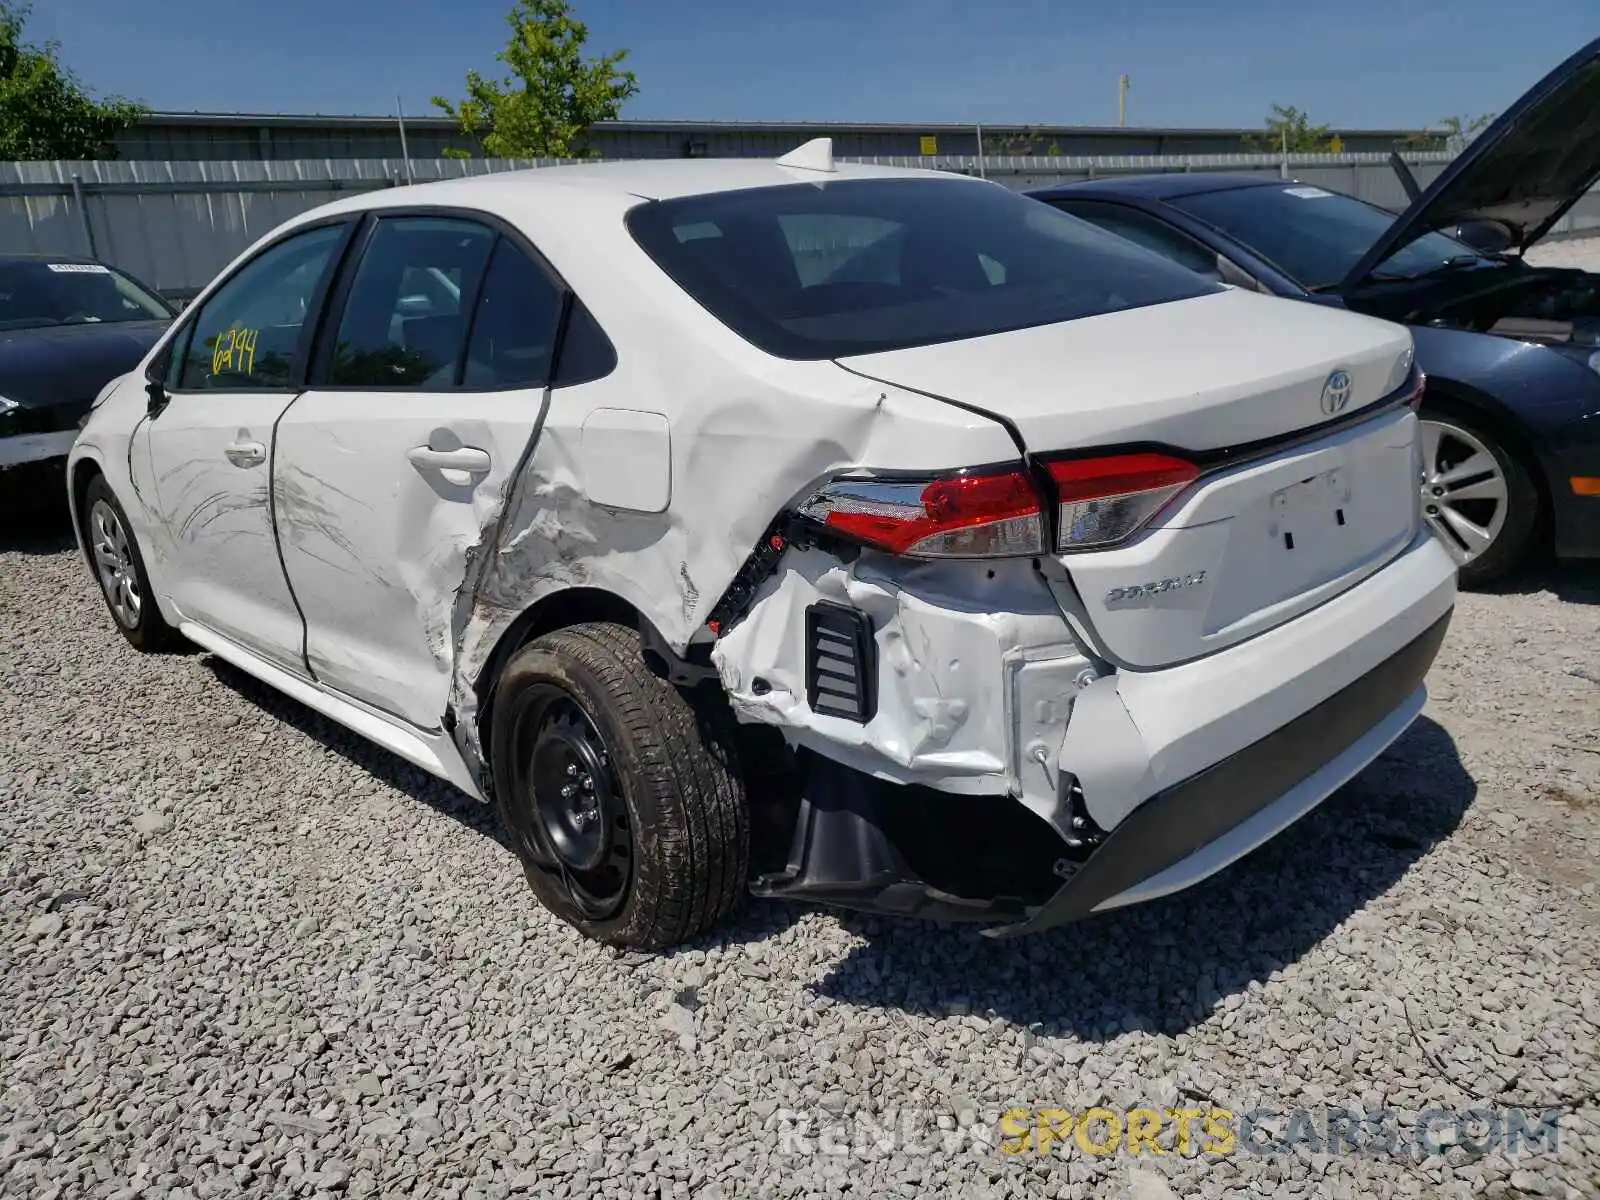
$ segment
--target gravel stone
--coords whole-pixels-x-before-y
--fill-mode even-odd
[[[1600,1194],[1600,570],[1579,565],[1535,569],[1492,593],[1463,596],[1431,682],[1427,713],[1387,755],[1288,832],[1198,889],[1029,939],[991,943],[969,929],[754,902],[734,924],[671,954],[620,956],[581,937],[536,907],[490,811],[201,653],[138,656],[117,636],[70,537],[48,521],[21,531],[6,518],[0,530],[0,1189],[4,1197],[420,1196],[883,1197],[1439,1197]],[[1306,1147],[1279,1156],[1176,1154],[1169,1125],[1162,1156],[1001,1154],[991,1145],[1006,1109],[1100,1105],[1270,1110],[1281,1135],[1294,1109],[1559,1107],[1559,1144],[1473,1155],[1451,1135],[1425,1160]],[[849,1144],[860,1123],[890,1128],[909,1113],[918,1151]]]
[[[140,835],[148,837],[163,832],[171,827],[171,820],[161,813],[145,811],[138,814],[132,819],[132,826]]]

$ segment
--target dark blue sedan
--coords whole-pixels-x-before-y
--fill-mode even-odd
[[[62,470],[83,418],[106,383],[134,368],[159,338],[174,315],[167,303],[145,286],[106,264],[89,258],[47,255],[0,254],[0,481],[5,493],[0,509],[43,497],[58,503],[64,496]]]
[[[1555,70],[1499,119],[1399,216],[1346,195],[1282,178],[1241,174],[1171,174],[1097,180],[1036,190],[1030,194],[1221,282],[1306,301],[1337,305],[1410,325],[1428,385],[1423,407],[1424,517],[1460,563],[1463,583],[1480,583],[1510,569],[1543,539],[1562,557],[1600,557],[1600,274],[1529,266],[1520,258],[1600,177],[1600,43],[1599,39]]]

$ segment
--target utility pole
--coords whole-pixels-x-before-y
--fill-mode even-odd
[[[414,182],[414,177],[412,165],[409,154],[401,96],[396,94],[396,106],[399,135],[407,182],[409,184]]]
[[[1121,74],[1118,78],[1118,127],[1126,127],[1126,100],[1129,83],[1129,74]]]

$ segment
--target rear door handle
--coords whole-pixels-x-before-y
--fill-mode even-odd
[[[486,474],[491,468],[491,456],[484,450],[472,447],[463,447],[448,450],[438,449],[425,445],[411,448],[406,455],[415,467],[425,470],[451,470],[474,474]]]
[[[236,467],[247,468],[260,465],[266,460],[266,448],[263,443],[255,441],[237,441],[226,445],[224,452],[229,462]]]

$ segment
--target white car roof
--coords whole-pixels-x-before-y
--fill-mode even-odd
[[[627,161],[534,168],[463,177],[368,193],[326,206],[318,212],[433,204],[496,210],[503,203],[516,209],[561,190],[578,189],[619,199],[661,200],[693,195],[776,186],[860,179],[917,178],[965,179],[952,173],[920,169],[840,163],[828,172],[786,167],[771,159],[668,159]]]

